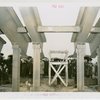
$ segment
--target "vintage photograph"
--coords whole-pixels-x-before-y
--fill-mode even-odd
[[[100,6],[84,6],[78,5],[78,6],[65,3],[37,3],[30,6],[19,5],[0,6],[0,92],[67,92],[65,93],[72,92],[100,92],[100,35]]]

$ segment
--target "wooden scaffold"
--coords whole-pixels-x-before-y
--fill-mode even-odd
[[[67,62],[68,55],[68,51],[50,51],[49,56],[50,57],[49,60],[49,85],[52,85],[55,81],[58,77],[59,79],[64,85],[64,86],[68,86],[68,60]],[[63,56],[62,60],[56,61],[54,61],[52,57],[54,55],[63,55]],[[65,74],[64,78],[60,75],[63,70],[65,70]],[[53,70],[55,75],[52,77],[51,71]],[[55,66],[58,67],[56,70]]]

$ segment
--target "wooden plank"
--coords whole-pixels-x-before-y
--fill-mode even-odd
[[[55,68],[54,68],[52,64],[50,64],[51,68],[52,68],[56,75],[55,77],[59,77],[59,78],[64,85],[67,86],[69,84],[66,84],[59,74],[60,74],[60,73],[63,69],[65,66],[63,66],[59,72],[58,74]],[[51,83],[56,79],[54,78],[52,82],[49,84],[53,84]]]
[[[52,50],[51,49],[50,53],[63,53],[68,54],[68,53],[67,49],[66,51],[62,51],[58,50],[60,51]]]
[[[54,65],[64,65],[62,64],[67,65],[67,62],[49,62],[52,63]]]

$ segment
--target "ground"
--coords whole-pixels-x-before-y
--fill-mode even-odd
[[[67,84],[69,84],[66,88],[62,83],[59,85],[57,85],[56,81],[53,85],[49,86],[48,83],[48,78],[41,78],[41,85],[38,91],[41,92],[78,92],[78,90],[79,89],[75,88],[74,84],[74,80],[73,79],[69,79],[69,83]],[[100,91],[100,87],[98,87],[97,83],[96,85],[96,80],[94,79],[89,78],[85,78],[85,84],[84,88],[85,88],[83,92],[96,92]],[[32,90],[32,83],[31,86],[28,86],[26,83],[27,79],[29,82],[30,80],[26,78],[25,80],[25,78],[23,79],[21,78],[20,88],[20,92],[31,92]],[[0,92],[11,92],[12,91],[11,84],[7,84],[5,85],[1,85],[0,88]]]

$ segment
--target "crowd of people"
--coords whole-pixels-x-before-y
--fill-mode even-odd
[[[4,54],[2,53],[0,53],[0,84],[5,84],[10,82],[12,74],[12,55],[9,55],[7,59],[4,59]]]
[[[12,82],[12,70],[13,62],[12,64],[13,60],[13,55],[8,55],[7,59],[6,60],[3,53],[0,53],[0,84],[7,84]],[[20,61],[20,77],[26,78],[24,77],[31,78],[32,78],[33,68],[32,70],[33,66],[33,58],[30,56],[26,56],[28,57],[24,57],[22,58],[21,56]]]
[[[7,59],[4,58],[4,54],[2,53],[0,53],[0,84],[4,84],[11,83],[12,79],[12,67],[13,55],[9,55]],[[20,60],[20,76],[23,78],[32,78],[33,74],[33,58],[30,56],[26,56],[28,57],[21,57]],[[92,63],[92,59],[87,57],[85,57],[84,60],[84,76],[90,78],[95,78],[95,75],[96,77],[98,73],[97,72],[98,68],[97,70],[97,63],[95,64]],[[69,58],[68,61],[68,75],[69,79],[74,78],[75,82],[76,85],[77,81],[77,60],[72,58]],[[41,65],[41,70],[40,68],[41,74],[44,77],[48,77],[48,71],[49,63],[49,59],[45,57],[45,58],[42,59],[40,63]],[[65,75],[65,71],[62,71],[62,76]],[[54,75],[54,73],[52,70],[52,75]],[[58,80],[60,81],[59,78]]]
[[[95,63],[96,64],[92,63],[92,58],[89,56],[85,56],[84,59],[84,77],[87,78],[93,79],[97,79],[98,71],[97,62]],[[75,58],[68,58],[68,78],[70,79],[74,79],[75,86],[76,88],[77,82],[77,59]],[[49,66],[49,61],[46,57],[44,68],[44,76],[48,76],[48,70],[47,70]],[[64,76],[65,74],[65,72],[64,69],[60,75]],[[51,73],[53,77],[54,75],[54,71],[52,69]],[[60,82],[59,77],[57,80],[57,84],[61,83]],[[57,59],[58,58],[54,59],[57,60]],[[56,67],[55,69],[57,70]]]
[[[21,58],[20,65],[20,69],[21,67],[20,72],[20,76],[24,78],[27,77],[28,78],[32,78],[33,68],[33,58],[30,56],[26,56],[28,57]]]

